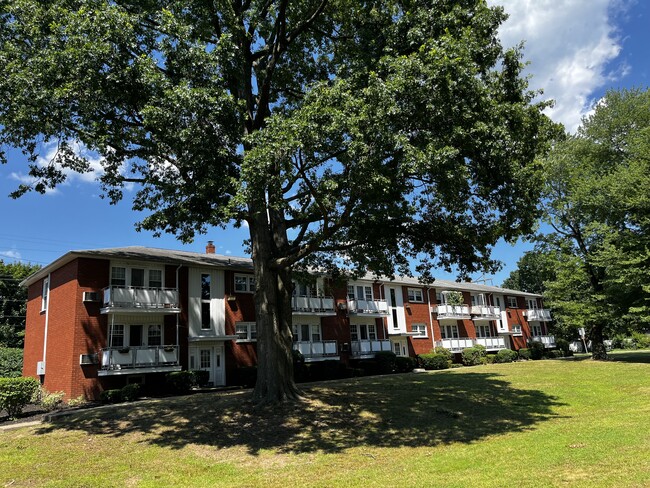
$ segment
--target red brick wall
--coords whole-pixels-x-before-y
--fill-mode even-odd
[[[402,286],[404,305],[405,303],[406,328],[408,332],[413,332],[413,324],[424,324],[427,332],[427,337],[423,338],[409,337],[408,342],[410,355],[414,355],[428,353],[434,348],[434,341],[431,335],[431,326],[430,305],[427,301],[427,288],[416,286]],[[418,288],[422,290],[423,299],[424,303],[416,302],[409,302],[408,297],[408,288]]]
[[[66,393],[66,398],[74,398],[81,395],[93,398],[100,388],[97,378],[97,366],[80,366],[79,355],[98,352],[106,340],[106,318],[101,316],[99,312],[100,303],[83,303],[82,296],[84,291],[100,291],[108,282],[108,261],[83,258],[72,261],[51,273],[48,312],[48,324],[46,362],[46,373],[44,377],[44,388],[51,392],[62,391]],[[42,353],[45,325],[45,312],[40,312],[41,304],[42,280],[29,287],[24,369],[24,375],[36,376],[36,362],[42,359]]]

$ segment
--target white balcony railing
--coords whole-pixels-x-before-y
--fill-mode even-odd
[[[292,299],[292,309],[295,314],[299,314],[332,315],[336,314],[334,298],[332,297],[321,297],[299,296],[294,296]]]
[[[107,309],[129,309],[149,311],[152,310],[166,310],[171,312],[180,310],[180,303],[178,290],[170,288],[118,287],[114,285],[103,289],[103,307]]]
[[[101,370],[112,371],[128,369],[137,369],[152,368],[172,366],[178,366],[178,346],[174,345],[168,345],[164,346],[115,347],[110,348],[106,348],[101,351],[101,361],[100,366]]]
[[[461,319],[467,319],[471,318],[469,306],[465,305],[446,305],[442,304],[435,307],[433,311],[437,313],[438,319],[444,318]]]
[[[505,338],[501,337],[485,337],[481,338],[475,338],[475,344],[484,346],[488,351],[492,351],[497,350],[506,349]]]
[[[299,351],[306,359],[310,358],[319,357],[338,356],[338,346],[336,340],[327,340],[325,341],[316,341],[312,342],[302,341],[293,342],[293,349]]]
[[[501,311],[499,307],[493,306],[480,305],[476,305],[471,307],[471,313],[474,320],[499,320]]]
[[[550,335],[543,335],[541,336],[533,336],[531,337],[531,341],[536,342],[540,342],[544,344],[545,348],[551,348],[556,347],[556,344],[554,336]]]
[[[357,341],[351,341],[351,355],[356,356],[370,355],[378,352],[387,351],[392,351],[392,346],[390,340],[361,340]]]
[[[454,338],[452,339],[443,339],[439,341],[436,341],[436,347],[443,348],[453,352],[458,352],[464,349],[469,348],[474,346],[474,340],[470,338]]]
[[[359,300],[355,299],[353,300],[348,300],[348,309],[349,313],[355,314],[378,315],[388,315],[388,306],[386,300]]]
[[[544,309],[528,309],[525,314],[528,321],[551,321],[551,317],[550,310]]]

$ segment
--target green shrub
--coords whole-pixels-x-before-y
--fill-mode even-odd
[[[132,383],[125,386],[121,389],[121,395],[122,401],[127,402],[135,401],[139,397],[140,391],[140,385],[136,383]]]
[[[513,362],[517,360],[518,356],[517,352],[509,349],[505,349],[498,351],[495,357],[495,363],[509,363]]]
[[[329,360],[325,361],[319,361],[311,363],[304,363],[304,373],[299,381],[322,381],[343,378],[347,376],[347,370],[346,366],[342,361],[334,360]]]
[[[80,395],[79,397],[71,399],[67,401],[67,405],[70,407],[79,407],[87,404],[88,402],[84,396]]]
[[[55,392],[50,393],[45,389],[41,387],[39,392],[38,389],[35,396],[38,397],[32,399],[33,403],[37,403],[47,411],[51,411],[55,410],[64,406],[63,400],[65,393],[61,391]]]
[[[396,372],[401,373],[410,372],[417,367],[417,359],[410,357],[403,357],[399,356],[401,357],[396,357]]]
[[[464,349],[461,354],[463,364],[467,366],[479,365],[484,363],[484,359],[486,356],[486,348],[483,346],[478,344],[472,347]]]
[[[364,372],[364,376],[370,376],[379,374],[378,364],[375,359],[364,359],[358,361],[357,366],[360,370],[361,368]]]
[[[556,346],[558,350],[562,351],[564,356],[568,356],[571,352],[570,347],[570,345],[568,341],[563,339],[557,339],[556,342]]]
[[[538,360],[543,358],[545,353],[545,345],[540,342],[535,341],[531,341],[528,345],[529,347],[531,359]]]
[[[459,363],[453,363],[453,361],[450,365],[451,370],[452,369],[461,368],[463,367],[463,364]]]
[[[377,363],[378,371],[379,374],[389,374],[395,372],[396,368],[396,354],[391,351],[383,351],[375,353],[375,359]]]
[[[16,378],[21,377],[22,373],[23,359],[23,349],[0,347],[0,377],[7,378]]]
[[[555,359],[564,357],[564,352],[560,350],[552,350],[548,351],[548,357],[551,358]]]
[[[203,370],[191,370],[190,372],[192,379],[192,386],[197,387],[204,387],[208,385],[209,381],[209,371]]]
[[[102,391],[100,395],[100,399],[101,403],[108,404],[118,403],[122,402],[122,389],[110,389]]]
[[[193,382],[193,374],[189,371],[174,371],[166,374],[166,380],[167,384],[172,391],[173,392],[179,394],[187,393],[191,390]]]
[[[530,349],[526,348],[521,348],[520,350],[519,348],[518,354],[520,359],[528,360],[531,359],[531,353]]]
[[[451,363],[451,354],[446,350],[442,350],[445,352],[438,352],[425,354],[421,354],[419,357],[422,365],[425,370],[437,370],[446,369],[450,367]]]
[[[650,349],[650,335],[645,334],[638,332],[633,332],[632,335],[632,340],[635,344],[637,349]]]
[[[39,382],[35,379],[30,377],[20,377],[18,378],[0,378],[0,410],[6,410],[10,418],[14,418],[20,414],[25,406],[30,402],[32,398],[38,390],[40,386]]]

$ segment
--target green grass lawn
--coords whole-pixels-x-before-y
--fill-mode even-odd
[[[284,486],[367,486],[518,487],[575,486],[650,487],[650,351],[614,353],[612,362],[552,360],[475,367],[429,373],[371,377],[311,385],[306,388],[307,400],[299,405],[256,411],[247,401],[247,392],[203,394],[86,411],[52,424],[0,432],[0,486]]]

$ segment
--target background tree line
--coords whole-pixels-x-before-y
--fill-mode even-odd
[[[647,89],[609,91],[591,115],[585,118],[577,133],[558,142],[543,161],[542,225],[536,239],[536,247],[519,260],[518,267],[502,285],[506,287],[543,294],[547,305],[552,308],[557,331],[568,336],[575,336],[577,327],[585,327],[594,345],[594,357],[606,357],[601,339],[619,333],[630,333],[650,326],[650,109],[650,93]]]

